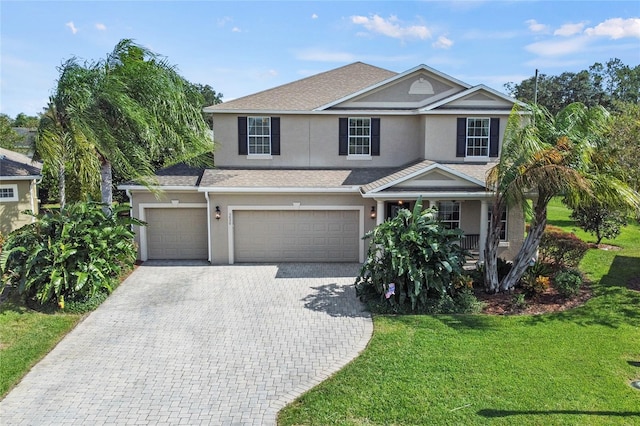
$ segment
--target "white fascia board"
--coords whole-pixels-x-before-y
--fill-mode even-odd
[[[436,191],[432,192],[426,191],[397,191],[399,192],[371,193],[362,194],[362,198],[373,198],[377,200],[392,200],[423,197],[421,198],[446,199],[486,199],[495,197],[495,193],[483,191],[484,192],[476,192],[458,191],[450,192]]]
[[[0,181],[15,181],[20,180],[20,181],[24,180],[26,181],[33,180],[37,180],[42,178],[42,175],[31,175],[27,176],[0,176]]]
[[[346,187],[348,188],[316,187],[303,188],[291,187],[261,187],[257,188],[251,187],[199,187],[197,191],[201,192],[217,193],[232,194],[258,194],[281,193],[332,193],[359,193],[359,186]]]
[[[188,191],[192,190],[193,191],[197,191],[199,187],[195,186],[149,186],[149,187],[141,185],[119,185],[116,189],[123,190],[148,191],[148,192],[155,191]]]
[[[342,98],[316,108],[314,111],[324,110],[354,98],[388,84],[401,79],[415,72],[422,70],[433,74],[441,78],[452,82],[466,88],[472,87],[470,85],[441,72],[422,64],[373,85],[367,87],[359,91],[346,96]]]

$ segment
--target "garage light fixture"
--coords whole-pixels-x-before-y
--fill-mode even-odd
[[[221,217],[221,211],[219,206],[216,206],[215,211],[215,216],[216,220],[219,220]]]
[[[371,219],[375,219],[376,217],[376,211],[375,206],[372,206],[371,208],[370,215]]]

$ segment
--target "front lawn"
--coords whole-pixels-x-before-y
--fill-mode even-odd
[[[593,282],[594,297],[583,307],[560,313],[536,316],[498,316],[476,315],[444,316],[375,316],[374,335],[368,347],[361,356],[333,377],[304,395],[280,413],[279,424],[353,425],[478,424],[585,425],[640,424],[640,392],[629,385],[630,381],[640,379],[640,293],[627,289],[626,284],[633,277],[640,277],[640,225],[626,227],[616,240],[602,242],[621,246],[618,251],[589,250],[580,267]],[[549,211],[550,223],[570,231],[577,229],[569,219],[567,210],[558,202],[553,202]],[[585,241],[596,241],[590,235],[577,232]]]

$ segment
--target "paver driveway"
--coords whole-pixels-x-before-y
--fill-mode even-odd
[[[275,424],[277,412],[286,404],[342,367],[364,349],[372,333],[372,321],[355,297],[352,284],[358,270],[356,264],[301,264],[210,266],[147,262],[133,273],[102,306],[90,315],[32,370],[0,404],[0,425],[25,424],[217,424]]]

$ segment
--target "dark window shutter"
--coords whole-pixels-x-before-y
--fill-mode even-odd
[[[348,118],[339,118],[339,155],[348,155]]]
[[[270,122],[271,120],[271,155],[280,155],[280,117],[271,117]]]
[[[457,118],[457,128],[456,151],[456,157],[466,157],[466,140],[467,122],[467,118]]]
[[[238,155],[247,155],[248,152],[247,117],[238,117]]]
[[[380,118],[371,118],[371,156],[380,156]]]
[[[499,153],[499,126],[500,118],[491,118],[490,123],[490,129],[489,152],[489,157],[498,157]]]

